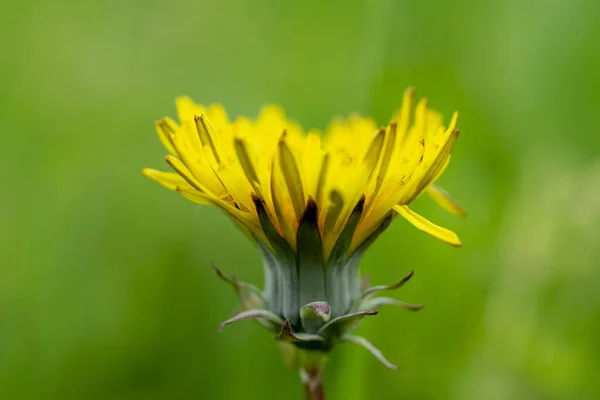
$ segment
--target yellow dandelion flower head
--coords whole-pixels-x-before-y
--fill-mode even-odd
[[[156,126],[160,139],[170,154],[165,159],[175,172],[163,172],[144,168],[144,174],[196,203],[215,205],[225,212],[245,233],[269,246],[273,246],[273,234],[265,230],[271,229],[296,250],[299,223],[307,213],[312,213],[320,232],[323,256],[328,258],[341,234],[350,222],[354,225],[349,248],[351,254],[393,216],[399,214],[418,228],[445,242],[458,246],[460,242],[454,233],[430,222],[410,209],[408,205],[423,192],[428,192],[443,208],[461,215],[465,211],[445,192],[433,184],[448,165],[452,148],[458,136],[456,112],[446,128],[439,113],[428,108],[426,98],[414,104],[414,91],[408,88],[404,95],[402,105],[387,126],[378,128],[373,120],[354,115],[344,120],[334,120],[323,134],[317,130],[304,131],[300,125],[287,119],[282,109],[276,106],[268,106],[262,109],[256,121],[242,117],[232,122],[219,104],[204,107],[183,96],[176,101],[179,124],[168,118],[157,121]]]

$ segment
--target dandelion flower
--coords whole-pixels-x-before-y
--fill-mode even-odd
[[[287,119],[280,107],[270,106],[264,107],[256,120],[241,118],[231,122],[221,105],[202,107],[186,97],[177,99],[178,123],[166,117],[156,123],[158,136],[169,153],[165,159],[175,172],[144,169],[143,174],[196,203],[217,206],[259,247],[263,259],[265,278],[264,290],[228,277],[217,269],[219,276],[234,286],[241,298],[243,310],[221,326],[243,319],[255,319],[275,333],[278,340],[289,343],[300,349],[327,352],[341,340],[363,345],[389,367],[394,367],[366,339],[349,334],[362,318],[376,314],[380,305],[391,304],[415,310],[421,306],[407,304],[385,297],[373,297],[378,291],[400,287],[413,273],[395,285],[364,288],[359,275],[359,260],[364,252],[397,215],[401,216],[420,230],[455,247],[462,245],[456,234],[431,222],[413,211],[408,205],[424,191],[445,209],[460,216],[465,212],[445,191],[433,185],[449,164],[451,151],[458,137],[456,113],[445,127],[439,113],[428,108],[426,98],[414,105],[414,92],[410,88],[404,93],[402,106],[387,126],[378,128],[372,119],[355,116],[332,122],[323,134],[315,130],[305,132],[300,125]]]

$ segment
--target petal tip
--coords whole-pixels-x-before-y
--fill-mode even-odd
[[[142,171],[142,175],[146,176],[147,177],[151,177],[153,169],[147,168],[143,168]]]

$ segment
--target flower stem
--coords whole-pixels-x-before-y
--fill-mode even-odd
[[[324,395],[322,377],[322,369],[318,367],[312,366],[308,368],[305,367],[301,368],[301,377],[304,384],[305,391],[306,395],[306,400],[324,400]]]

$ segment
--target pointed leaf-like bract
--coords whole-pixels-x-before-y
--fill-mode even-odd
[[[218,277],[233,287],[241,303],[243,310],[254,309],[259,309],[265,307],[265,300],[261,291],[255,286],[251,284],[237,280],[233,273],[230,278],[213,263],[212,266]]]
[[[290,321],[286,320],[283,324],[279,333],[276,337],[279,340],[290,342],[323,342],[324,340],[321,336],[313,334],[305,333],[294,333]]]
[[[298,275],[299,293],[299,301],[301,305],[316,301],[322,301],[326,300],[325,276],[325,269],[322,240],[317,223],[317,218],[318,212],[317,205],[312,198],[309,198],[304,212],[300,221],[297,233],[296,258]],[[297,313],[299,309],[295,309],[294,312]]]
[[[295,324],[297,322],[295,317],[301,305],[297,291],[292,290],[298,286],[298,275],[296,263],[296,256],[294,251],[287,241],[282,237],[272,223],[266,211],[265,206],[262,200],[256,196],[252,196],[261,226],[269,243],[263,243],[259,241],[258,245],[262,250],[264,256],[263,259],[271,261],[265,263],[265,296],[271,310],[285,319],[292,318]],[[268,285],[267,281],[269,276],[277,280]]]
[[[316,333],[320,327],[330,320],[331,316],[331,309],[328,302],[321,301],[315,301],[317,302],[312,302],[302,307],[300,311],[300,317],[304,331],[311,333]]]
[[[388,368],[393,370],[397,370],[400,368],[387,360],[381,351],[372,344],[366,339],[362,337],[353,335],[345,335],[342,337],[342,341],[358,344],[366,349],[374,356],[384,365]]]
[[[406,282],[410,280],[414,273],[414,270],[410,270],[412,271],[406,276],[399,281],[393,284],[389,285],[383,285],[372,287],[363,292],[362,296],[360,297],[364,298],[368,296],[384,290],[394,290],[399,288],[405,284]]]
[[[349,252],[353,237],[363,212],[365,200],[364,195],[354,208],[344,228],[338,238],[331,252],[327,266],[326,276],[326,288],[327,300],[332,306],[332,314],[337,316],[345,314],[351,307],[352,303],[361,295],[358,286],[355,291],[349,284],[351,280],[358,279],[358,270],[356,268],[357,262],[349,262]]]
[[[400,301],[392,298],[386,297],[374,297],[376,298],[367,299],[362,302],[359,307],[360,311],[375,310],[379,310],[382,306],[387,305],[392,305],[398,307],[403,308],[410,311],[417,311],[421,310],[425,306],[422,304],[411,304]]]
[[[261,309],[252,309],[250,310],[242,311],[231,318],[221,323],[219,327],[220,332],[225,326],[238,321],[250,319],[262,319],[270,321],[278,325],[283,325],[284,321],[281,320],[278,316],[267,310]]]
[[[229,277],[213,263],[211,266],[218,276],[222,280],[231,285],[237,290],[237,288],[244,288],[262,297],[262,291],[255,286],[255,285],[232,278]]]
[[[352,329],[366,316],[373,315],[377,315],[378,311],[361,311],[338,317],[330,321],[321,328],[317,333],[320,336],[324,337],[325,339],[341,337],[344,333]]]

